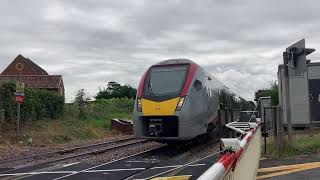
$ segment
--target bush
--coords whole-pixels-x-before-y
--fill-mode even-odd
[[[131,119],[135,100],[133,99],[123,98],[119,99],[115,98],[113,99],[103,99],[91,102],[88,102],[83,108],[83,110],[86,115],[82,120],[87,122],[88,125],[95,128],[105,128],[109,129],[111,121],[112,118],[116,118]],[[65,109],[64,117],[65,121],[72,121],[70,120],[78,121],[78,119],[79,109],[77,105],[67,105]]]
[[[13,94],[15,91],[15,84],[9,82],[7,83],[0,84],[0,110],[4,110],[4,114],[5,120],[8,122],[13,122],[16,116],[16,104],[13,98],[14,98]]]
[[[53,119],[62,117],[64,109],[64,97],[54,92],[49,91],[45,90],[31,89],[26,89],[25,94],[25,102],[23,102],[21,108],[21,112],[22,120],[41,120],[45,118]],[[5,119],[8,124],[9,123],[16,119],[16,103],[14,100],[15,84],[11,82],[0,85],[0,109],[4,109]]]
[[[63,113],[64,109],[64,97],[60,95],[57,93],[45,90],[27,89],[25,95],[25,101],[22,105],[22,114],[24,118],[25,119],[36,120],[40,120],[44,118],[54,119],[61,118],[62,118]]]

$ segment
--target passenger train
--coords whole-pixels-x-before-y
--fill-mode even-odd
[[[195,138],[201,135],[207,135],[211,137],[215,136],[220,130],[226,122],[225,121],[227,116],[231,122],[237,119],[240,113],[234,113],[239,112],[240,104],[240,98],[222,83],[212,76],[201,67],[192,61],[187,59],[172,59],[160,62],[150,67],[144,74],[140,81],[137,91],[136,101],[134,106],[133,119],[134,135],[139,138],[152,139],[156,141],[165,142],[187,141]]]

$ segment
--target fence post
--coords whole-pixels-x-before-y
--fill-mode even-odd
[[[229,116],[228,112],[229,114],[229,109],[227,108],[225,108],[225,118],[224,116],[225,120],[225,125],[229,123],[229,117],[227,116]],[[229,134],[230,136],[229,129],[226,128],[224,132],[227,138],[228,137],[229,138],[230,137]]]
[[[277,119],[276,124],[277,138],[276,143],[277,141],[277,150],[279,154],[283,151],[283,131],[284,133],[283,125],[283,121],[282,110],[280,106],[277,106],[276,111]]]
[[[278,134],[279,136],[278,129],[278,123],[279,119],[278,118],[278,114],[277,107],[273,106],[272,108],[273,112],[272,110],[273,118],[273,129],[274,141],[275,145],[278,145]]]

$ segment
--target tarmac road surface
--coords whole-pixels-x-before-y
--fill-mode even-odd
[[[275,160],[263,159],[260,162],[260,163],[258,171],[257,179],[270,180],[320,180],[320,154],[315,154],[317,155],[301,156],[288,159]]]

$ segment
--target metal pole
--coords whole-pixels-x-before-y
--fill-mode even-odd
[[[277,140],[278,135],[278,131],[277,120],[278,122],[277,115],[277,110],[275,106],[272,107],[273,120],[273,124],[272,122],[273,126],[273,132],[275,145],[279,144],[278,143],[278,138]]]
[[[284,133],[283,120],[283,113],[281,107],[277,108],[279,109],[279,124],[278,122],[279,131],[278,135],[279,141],[279,149],[281,153],[283,150],[283,133],[284,135],[283,131]]]
[[[18,102],[17,111],[17,140],[18,144],[20,141],[20,116],[21,104],[22,103]]]
[[[17,143],[21,142],[20,141],[20,125],[21,111],[21,102],[18,102],[17,109]],[[21,84],[21,72],[20,70],[19,77],[19,81]]]
[[[288,59],[287,52],[285,52],[283,53],[284,67],[284,81],[286,102],[286,108],[287,122],[287,126],[288,140],[290,145],[291,145],[293,141],[292,138],[292,125],[291,116],[290,103],[290,99],[289,82],[289,76],[288,63]]]
[[[266,125],[265,108],[263,108],[263,112],[264,116],[263,114],[264,118],[264,123],[263,121],[264,125],[264,153],[266,154],[267,153],[267,149],[266,136],[267,135],[266,132],[267,132]]]

